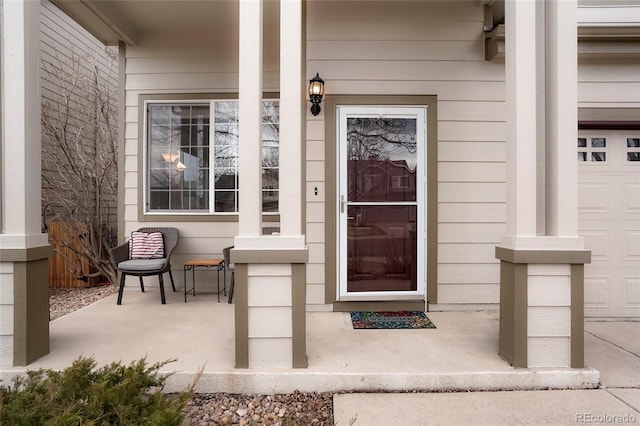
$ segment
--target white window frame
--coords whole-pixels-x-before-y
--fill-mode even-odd
[[[144,216],[208,216],[212,215],[219,216],[237,216],[239,211],[227,212],[219,212],[215,211],[215,196],[216,196],[215,185],[215,104],[219,102],[239,102],[238,98],[184,99],[168,99],[150,99],[144,100],[143,108],[142,139],[142,168],[143,166],[142,175],[143,194],[142,199]],[[209,187],[207,190],[209,193],[209,205],[207,210],[194,211],[186,210],[153,210],[149,209],[149,164],[148,160],[149,148],[148,132],[149,130],[148,113],[149,105],[209,105],[209,111]],[[280,214],[279,209],[275,212],[261,212],[266,216],[277,216]],[[263,99],[263,102],[268,101],[275,101],[279,102],[279,98],[271,97]],[[280,187],[272,191],[277,191],[279,200]],[[265,192],[262,188],[260,192]]]

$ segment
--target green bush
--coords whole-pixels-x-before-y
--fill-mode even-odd
[[[145,358],[132,362],[128,367],[116,362],[96,370],[96,362],[91,358],[80,357],[69,367],[62,371],[46,370],[28,371],[26,377],[16,376],[11,386],[0,386],[0,425],[53,425],[58,426],[75,425],[157,425],[161,426],[180,425],[183,419],[182,410],[193,393],[195,386],[195,381],[187,391],[173,395],[164,395],[162,392],[169,375],[159,373],[159,369],[173,361],[166,361],[148,366]]]

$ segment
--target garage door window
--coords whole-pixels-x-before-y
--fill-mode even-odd
[[[578,162],[607,162],[607,143],[606,138],[599,137],[597,138],[578,138]]]
[[[627,162],[640,162],[640,138],[627,138]]]

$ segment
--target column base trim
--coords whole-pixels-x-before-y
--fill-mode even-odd
[[[236,350],[235,363],[235,368],[252,368],[249,344],[250,339],[249,334],[249,265],[256,264],[276,264],[291,265],[291,273],[290,277],[292,318],[291,319],[292,328],[291,332],[292,342],[291,348],[292,368],[306,368],[308,364],[306,352],[306,263],[308,259],[308,248],[303,249],[272,249],[268,250],[252,249],[231,249],[231,260],[235,265],[234,303],[235,307],[235,346]]]
[[[527,354],[528,350],[528,309],[529,265],[539,264],[564,264],[570,266],[571,304],[570,367],[575,368],[584,368],[584,264],[590,262],[592,253],[588,250],[515,250],[497,246],[495,252],[496,258],[501,259],[500,291],[499,355],[516,367],[528,368]]]

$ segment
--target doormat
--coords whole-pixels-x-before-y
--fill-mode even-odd
[[[352,325],[354,329],[423,329],[436,328],[424,312],[418,311],[402,311],[398,312],[351,312]]]

